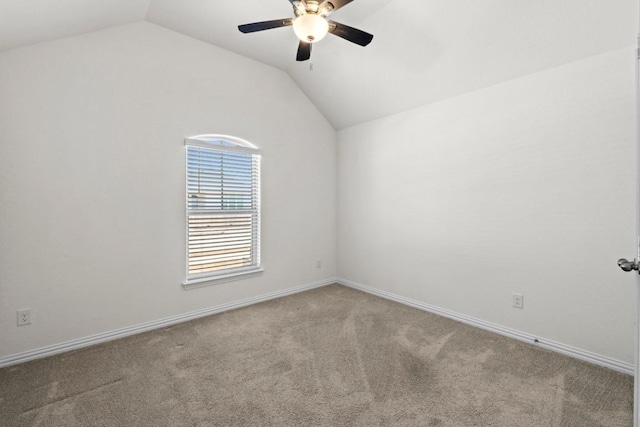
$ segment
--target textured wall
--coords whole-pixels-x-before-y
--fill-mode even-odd
[[[339,277],[629,363],[633,363],[635,280],[632,274],[623,274],[616,265],[617,258],[635,256],[635,130],[634,51],[629,48],[586,59],[338,132]],[[524,311],[511,307],[512,292],[524,293]]]
[[[7,355],[334,277],[336,222],[336,132],[284,72],[147,23],[138,23],[1,53],[0,57],[0,356]],[[230,134],[250,141],[262,149],[262,259],[265,272],[259,277],[186,291],[180,286],[185,277],[185,164],[184,137],[205,133]],[[33,325],[16,328],[16,309],[33,308]],[[316,259],[323,259],[323,269],[316,269]]]

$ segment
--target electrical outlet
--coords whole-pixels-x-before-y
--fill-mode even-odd
[[[23,326],[31,324],[31,310],[29,307],[28,309],[24,309],[20,310],[17,311],[17,326]]]
[[[522,294],[518,294],[514,293],[512,294],[513,298],[513,307],[521,309],[523,309],[523,298],[524,298]]]
[[[321,267],[322,269],[322,260],[318,259],[317,261],[316,259],[316,268],[320,269]]]

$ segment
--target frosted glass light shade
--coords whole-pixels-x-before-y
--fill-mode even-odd
[[[309,43],[314,43],[325,37],[328,32],[329,26],[327,21],[320,16],[313,14],[305,14],[296,18],[293,23],[293,28],[295,33],[300,40]]]

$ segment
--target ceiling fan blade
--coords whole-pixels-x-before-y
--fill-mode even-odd
[[[333,7],[329,10],[334,11],[340,8],[353,1],[354,0],[326,0],[321,3],[319,8],[321,9],[329,3],[333,6]]]
[[[329,32],[344,39],[359,45],[364,46],[368,45],[373,39],[373,35],[370,34],[358,29],[342,24],[338,23],[334,21],[329,21]]]
[[[304,61],[310,59],[312,46],[311,43],[300,41],[297,53],[296,60],[299,61]]]
[[[274,20],[239,25],[238,28],[242,33],[249,33],[288,26],[291,26],[293,23],[293,19],[289,18],[284,19]]]

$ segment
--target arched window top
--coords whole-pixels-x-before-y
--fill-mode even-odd
[[[217,148],[225,150],[251,152],[255,153],[259,151],[258,147],[251,143],[243,139],[234,136],[215,134],[203,134],[189,137],[185,139],[185,145],[194,146],[198,146],[208,148]]]

